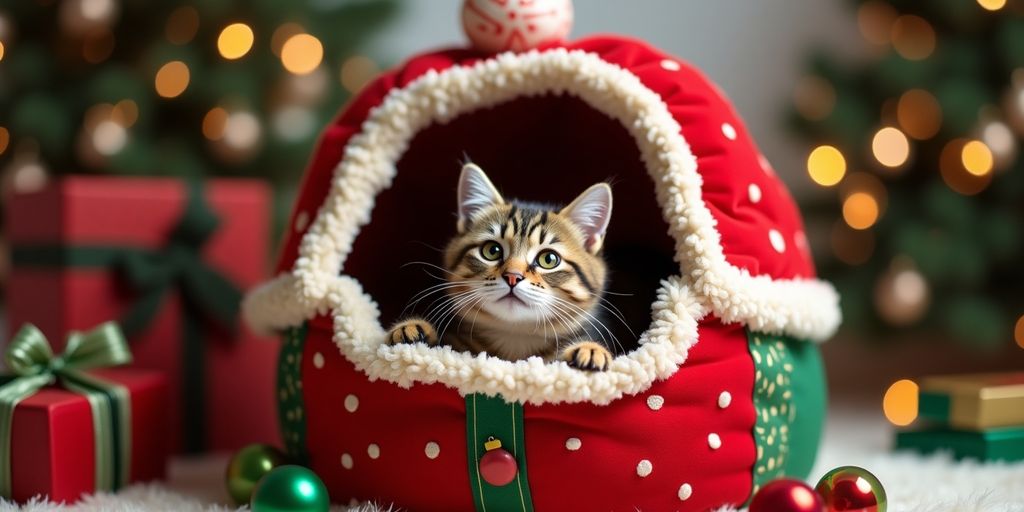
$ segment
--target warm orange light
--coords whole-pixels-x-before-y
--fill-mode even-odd
[[[892,384],[885,393],[883,400],[883,411],[889,422],[897,426],[905,426],[911,424],[918,416],[918,385],[911,380],[903,379]]]
[[[1024,315],[1022,315],[1016,323],[1014,333],[1015,340],[1018,346],[1024,349]]]
[[[983,8],[989,11],[996,11],[1001,9],[1006,6],[1007,0],[977,0],[977,3]]]
[[[170,42],[177,45],[181,45],[186,44],[194,38],[198,30],[200,21],[198,12],[193,6],[183,6],[175,9],[169,17],[165,29],[165,35]]]
[[[823,186],[833,186],[840,182],[846,173],[846,161],[841,152],[835,147],[828,145],[823,145],[815,148],[809,155],[807,161],[807,167],[808,173],[812,180],[816,183]]]
[[[936,44],[936,35],[934,29],[929,22],[919,16],[911,15],[904,15],[897,18],[892,27],[891,39],[896,51],[905,58],[911,60],[921,60],[930,56],[934,51]]]
[[[926,140],[936,135],[941,127],[942,113],[939,103],[931,93],[922,89],[913,89],[906,92],[900,97],[897,107],[897,120],[908,136],[920,140]]]
[[[902,165],[908,160],[910,148],[908,139],[899,129],[892,127],[886,127],[879,130],[872,139],[872,151],[877,161],[887,167],[894,168]]]
[[[889,3],[878,0],[869,0],[862,3],[857,12],[857,20],[860,31],[866,40],[877,45],[889,44],[892,25],[899,13]]]
[[[803,117],[810,120],[820,120],[825,118],[833,111],[836,100],[836,92],[831,83],[819,76],[809,75],[799,81],[794,92],[794,105]]]
[[[111,119],[126,128],[132,126],[137,120],[139,114],[137,105],[133,100],[129,100],[122,100],[113,106],[110,115]]]
[[[940,172],[944,182],[953,190],[963,195],[975,195],[986,189],[990,185],[994,173],[990,172],[980,175],[968,171],[965,167],[963,153],[969,141],[961,139],[954,139],[947,143],[940,154],[939,163]]]
[[[379,69],[376,63],[367,57],[357,55],[348,59],[342,64],[340,72],[340,79],[342,84],[348,91],[353,93],[357,92],[376,75]]]
[[[5,53],[5,47],[3,43],[4,42],[0,42],[0,61],[2,61],[4,57]]]
[[[9,145],[10,137],[8,129],[5,127],[0,126],[0,156],[5,152]]]
[[[156,90],[159,95],[165,98],[173,98],[178,96],[184,92],[188,86],[190,79],[190,74],[189,69],[185,63],[181,61],[172,61],[163,65],[156,74],[155,83]]]
[[[230,60],[241,58],[249,52],[253,45],[254,41],[254,35],[252,29],[247,24],[241,23],[234,23],[224,28],[219,35],[217,45],[221,56]]]
[[[317,38],[309,34],[304,33],[295,35],[287,39],[281,50],[281,60],[284,67],[290,72],[297,74],[308,74],[319,66],[323,57],[323,46]]]
[[[966,143],[961,151],[961,159],[965,170],[970,173],[976,176],[983,176],[991,172],[993,167],[994,161],[991,150],[981,141],[973,140]]]
[[[100,30],[86,36],[82,43],[81,51],[83,59],[90,64],[97,64],[102,62],[111,56],[115,47],[116,42],[113,33],[108,30]]]
[[[202,134],[208,139],[214,141],[220,140],[224,135],[225,130],[228,118],[228,114],[226,110],[220,107],[215,107],[207,112],[203,119],[202,126]]]
[[[295,35],[300,34],[305,32],[304,28],[299,24],[292,22],[281,24],[272,34],[271,39],[271,50],[274,54],[276,56],[280,57],[282,49],[286,41]]]
[[[844,219],[849,226],[855,229],[860,230],[868,229],[876,223],[879,217],[879,206],[877,201],[871,194],[864,192],[855,192],[847,197],[843,203],[842,210]]]

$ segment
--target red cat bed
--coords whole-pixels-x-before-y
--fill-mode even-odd
[[[321,475],[335,502],[375,501],[415,511],[512,510],[694,510],[746,502],[760,484],[783,475],[805,477],[814,459],[824,411],[824,380],[815,342],[830,337],[840,320],[834,288],[816,279],[798,210],[722,93],[694,68],[641,42],[615,37],[598,37],[497,56],[461,49],[422,54],[383,75],[357,96],[325,134],[302,184],[276,279],[250,294],[244,308],[253,326],[285,331],[280,363],[280,403],[287,450]],[[420,270],[401,267],[412,260],[440,263],[439,248],[454,231],[455,182],[464,154],[480,164],[508,197],[564,203],[595,181],[611,180],[616,208],[605,244],[612,274],[609,290],[633,295],[611,297],[638,336],[632,351],[615,359],[607,372],[580,372],[562,362],[508,361],[423,344],[387,346],[384,327],[395,321],[410,297],[433,281]],[[511,472],[511,482],[499,486],[494,473]]]

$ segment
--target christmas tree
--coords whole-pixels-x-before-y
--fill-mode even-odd
[[[70,173],[191,176],[257,176],[271,181],[279,192],[293,189],[320,130],[338,110],[344,100],[379,71],[374,61],[357,53],[359,44],[394,13],[397,3],[389,0],[286,1],[194,0],[189,2],[146,0],[4,0],[0,2],[0,167],[5,191],[38,187],[51,175]],[[288,205],[287,196],[277,202]]]
[[[1005,346],[1013,338],[1024,348],[1024,162],[1018,149],[1024,130],[1024,2],[1017,0],[854,1],[859,28],[871,51],[864,61],[851,63],[823,53],[812,56],[808,71],[795,91],[791,125],[808,143],[807,172],[821,189],[803,204],[818,239],[831,242],[818,250],[820,272],[835,282],[842,293],[846,326],[869,338],[885,340],[893,335],[957,340],[976,348]]]

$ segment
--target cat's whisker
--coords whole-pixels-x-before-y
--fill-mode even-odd
[[[598,324],[611,337],[611,341],[619,350],[621,354],[626,352],[624,347],[611,330],[606,324],[589,312],[572,303],[557,297],[552,297],[556,304],[571,307],[570,311],[574,310],[586,320],[601,336],[603,341],[607,342],[609,341],[599,329]]]
[[[414,296],[403,310],[400,316],[404,316],[410,309],[414,309],[421,301],[432,295],[465,285],[466,284],[459,282],[461,283],[443,283],[432,286]]]
[[[474,290],[473,295],[464,298],[459,301],[449,315],[447,315],[448,319],[444,324],[440,331],[439,338],[443,338],[444,334],[456,316],[462,317],[460,313],[467,305],[482,299],[478,290]]]
[[[465,292],[461,292],[453,295],[447,295],[432,302],[428,311],[430,311],[426,316],[426,320],[430,321],[432,324],[436,325],[438,321],[446,317],[450,309],[453,308],[457,301],[475,292],[473,289]],[[440,301],[444,301],[436,309],[432,306]]]

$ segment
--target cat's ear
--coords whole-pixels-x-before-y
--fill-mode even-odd
[[[604,182],[592,186],[579,195],[573,202],[559,212],[570,220],[583,231],[585,238],[585,246],[588,251],[595,254],[600,251],[607,228],[609,224],[612,208],[612,192],[610,186]]]
[[[466,163],[462,168],[458,184],[458,232],[463,232],[466,227],[476,213],[491,206],[503,204],[504,200],[481,168],[473,163]]]

